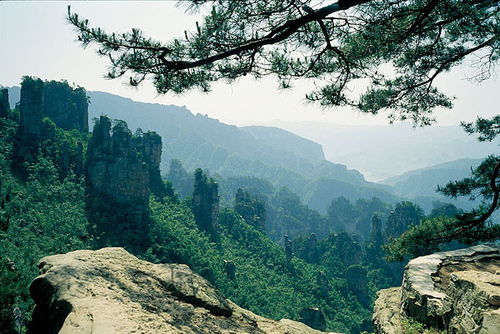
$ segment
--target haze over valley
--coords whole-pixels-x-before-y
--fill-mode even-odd
[[[500,130],[498,65],[500,48],[499,7],[496,1],[270,0],[179,0],[175,1],[0,1],[0,276],[0,334],[120,333],[175,334],[334,334],[499,334],[500,324],[498,274],[500,270]]]
[[[471,167],[481,160],[456,160],[470,157],[484,157],[495,152],[498,147],[493,143],[480,143],[457,127],[436,127],[412,130],[410,126],[402,124],[391,126],[346,126],[321,123],[304,123],[276,122],[276,126],[237,126],[229,125],[201,114],[195,115],[184,106],[153,104],[138,102],[108,93],[89,91],[89,125],[91,129],[95,119],[102,115],[125,120],[132,130],[155,131],[162,136],[164,144],[160,168],[165,176],[168,172],[171,159],[179,159],[188,172],[201,167],[211,174],[223,177],[250,176],[265,179],[278,188],[286,186],[299,195],[309,207],[324,213],[332,199],[342,196],[352,200],[376,197],[393,204],[398,198],[415,200],[429,212],[432,208],[432,202],[436,200],[452,202],[461,207],[469,208],[472,204],[466,200],[452,200],[435,192],[438,185],[445,185],[448,181],[468,176]],[[443,170],[439,163],[443,160],[450,162],[447,169],[431,178],[419,172],[421,164],[429,170]],[[19,99],[20,87],[11,87],[10,92],[10,101],[13,106]],[[366,175],[393,176],[376,183],[367,181]],[[401,185],[409,182],[404,173],[412,175],[413,184]],[[329,154],[324,152],[325,144],[329,149]]]

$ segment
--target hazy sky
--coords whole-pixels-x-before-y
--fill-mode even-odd
[[[385,115],[377,116],[360,115],[349,110],[323,110],[317,105],[305,103],[304,96],[308,89],[308,83],[297,83],[293,90],[281,91],[276,89],[277,84],[272,78],[256,82],[252,79],[245,79],[231,85],[221,83],[213,86],[213,91],[209,94],[193,92],[178,96],[158,96],[150,84],[145,84],[137,89],[126,86],[121,79],[110,81],[102,78],[106,70],[106,61],[98,57],[91,48],[85,50],[75,41],[76,35],[65,21],[66,8],[69,3],[74,11],[90,20],[91,24],[103,27],[109,31],[123,32],[133,27],[139,27],[152,37],[160,39],[183,35],[183,30],[193,28],[195,18],[187,15],[171,1],[101,1],[97,2],[87,1],[74,2],[62,1],[0,1],[0,84],[5,86],[18,85],[23,75],[31,75],[46,79],[65,79],[91,90],[99,90],[129,97],[135,100],[169,104],[185,105],[195,113],[207,114],[211,117],[235,124],[263,123],[278,119],[292,121],[318,121],[345,124],[386,124]],[[498,113],[500,82],[496,77],[480,85],[463,80],[470,68],[463,67],[441,79],[440,86],[444,91],[457,97],[453,111],[438,111],[437,116],[440,125],[458,124],[460,120],[473,120],[477,115],[490,116]]]

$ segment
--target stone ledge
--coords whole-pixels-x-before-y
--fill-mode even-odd
[[[392,288],[379,291],[375,306],[373,321],[375,326],[376,333],[383,334],[395,334],[404,332],[404,320],[408,318],[415,320],[428,327],[454,334],[495,334],[500,333],[500,249],[494,245],[480,245],[469,248],[454,251],[442,252],[417,258],[409,262],[405,270],[402,287]]]
[[[478,245],[472,247],[458,250],[442,252],[416,258],[410,261],[405,269],[402,286],[401,306],[404,313],[418,321],[437,328],[445,328],[449,320],[452,304],[447,296],[446,292],[438,286],[435,281],[439,274],[440,268],[447,264],[452,264],[468,262],[483,261],[490,259],[500,259],[500,255],[499,248],[492,245]]]

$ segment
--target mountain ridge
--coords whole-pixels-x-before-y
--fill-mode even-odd
[[[397,202],[399,196],[410,199],[418,199],[419,203],[429,210],[433,201],[438,199],[444,201],[448,199],[435,193],[421,193],[402,190],[386,179],[379,183],[367,182],[362,174],[355,169],[326,160],[322,145],[284,129],[266,126],[245,126],[239,127],[227,124],[202,114],[194,114],[185,106],[138,102],[128,98],[104,92],[87,91],[91,102],[89,108],[89,121],[105,113],[112,118],[125,120],[132,129],[154,130],[162,136],[164,144],[161,167],[164,175],[172,158],[180,160],[188,172],[200,167],[215,175],[224,177],[251,176],[268,180],[277,188],[286,186],[299,195],[306,204],[314,209],[324,213],[330,201],[340,195],[352,199],[378,197],[389,203]],[[10,97],[12,106],[18,96],[19,87],[12,87]],[[445,181],[464,175],[463,171],[459,173],[449,172]],[[467,201],[461,201],[460,206],[464,205]],[[358,128],[354,126],[347,128]]]
[[[279,127],[322,144],[327,159],[336,163],[344,164],[361,172],[367,180],[376,182],[414,170],[463,158],[481,158],[498,151],[498,146],[493,143],[479,143],[475,136],[470,136],[458,125],[437,125],[421,128],[413,128],[411,124],[401,123],[390,125],[343,125],[331,123],[313,122],[294,122],[278,120],[264,124]]]
[[[171,158],[180,160],[187,171],[191,172],[200,167],[212,174],[224,177],[251,176],[266,179],[277,188],[285,186],[303,198],[317,198],[308,185],[319,179],[333,179],[345,185],[343,195],[355,200],[367,194],[385,198],[390,202],[395,202],[396,198],[390,194],[390,188],[367,182],[361,173],[344,165],[325,160],[321,145],[282,129],[265,127],[246,127],[240,128],[234,125],[229,125],[202,114],[193,114],[184,106],[167,105],[139,102],[113,94],[103,92],[87,91],[90,100],[89,111],[89,120],[103,115],[126,121],[132,130],[140,128],[144,131],[155,131],[163,138],[163,148],[161,168],[165,175]],[[322,192],[326,200],[307,202],[325,213],[327,205],[339,193],[335,188],[326,193]],[[15,90],[10,98],[15,99]]]
[[[383,180],[384,184],[392,186],[397,196],[401,196],[417,202],[426,209],[430,209],[433,201],[443,201],[450,202],[459,207],[467,209],[470,209],[479,203],[463,198],[452,199],[437,192],[437,186],[445,186],[448,182],[462,179],[470,176],[472,167],[477,167],[483,159],[459,159],[422,168],[407,172],[395,177]]]

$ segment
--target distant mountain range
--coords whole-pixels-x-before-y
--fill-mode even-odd
[[[252,176],[268,180],[277,188],[285,186],[300,196],[312,208],[325,212],[328,205],[333,198],[340,196],[353,200],[364,198],[370,199],[374,196],[392,204],[398,199],[391,194],[390,187],[368,182],[364,178],[360,172],[326,160],[321,145],[287,131],[274,127],[252,126],[239,128],[233,125],[229,125],[201,114],[194,115],[185,107],[137,102],[130,99],[107,93],[91,91],[87,92],[90,99],[89,120],[104,114],[112,118],[126,121],[131,129],[154,130],[163,138],[162,170],[165,175],[171,159],[178,159],[189,172],[199,167],[209,171],[213,175],[220,175],[224,178],[238,176]],[[10,93],[11,103],[19,100],[19,87],[12,87]]]
[[[212,175],[220,175],[224,177],[241,176],[253,176],[268,180],[277,188],[285,186],[301,196],[310,207],[324,212],[332,199],[341,195],[351,199],[378,197],[391,203],[397,200],[386,187],[367,182],[359,172],[340,164],[335,164],[325,160],[321,145],[284,130],[272,127],[253,126],[241,128],[223,123],[201,114],[194,115],[184,107],[136,102],[119,96],[101,92],[88,92],[91,102],[89,109],[90,117],[106,114],[111,117],[125,120],[131,128],[141,128],[145,130],[154,130],[162,136],[164,145],[162,161],[162,169],[166,172],[170,159],[179,159],[186,169],[191,171],[199,167],[209,170]],[[317,195],[318,188],[313,185],[320,180],[328,180],[337,186],[325,190],[321,188],[321,196]]]
[[[434,192],[438,184],[443,185],[449,181],[467,176],[471,166],[478,164],[479,159],[464,159],[415,170],[384,180],[379,184],[366,181],[361,173],[344,165],[327,161],[321,145],[311,140],[279,128],[267,126],[252,126],[238,127],[220,122],[205,115],[191,113],[186,107],[137,102],[130,99],[107,93],[90,91],[89,120],[104,114],[112,118],[125,120],[131,129],[154,130],[163,137],[162,172],[166,174],[171,159],[179,159],[189,172],[199,167],[224,178],[240,176],[251,176],[268,180],[277,188],[285,186],[297,193],[309,207],[324,213],[333,198],[344,196],[350,200],[377,197],[390,204],[402,199],[414,200],[428,211],[432,208],[432,201],[453,201]],[[487,144],[472,145],[473,138],[458,134],[458,128],[448,127],[438,127],[421,138],[421,142],[409,140],[416,134],[404,135],[413,130],[395,126],[393,132],[383,132],[388,127],[346,127],[312,123],[285,123],[284,127],[298,132],[305,136],[316,128],[315,136],[324,142],[328,138],[337,141],[329,146],[330,150],[337,147],[338,153],[327,153],[327,157],[338,156],[379,176],[386,174],[392,175],[400,170],[407,171],[411,166],[455,156],[463,147],[463,155],[476,147],[475,156],[486,156],[492,146]],[[19,87],[11,87],[10,92],[11,106],[19,99]],[[441,145],[451,147],[448,153],[436,158],[434,151],[443,151]],[[463,200],[453,202],[462,207],[470,207],[472,203]],[[396,150],[389,156],[387,150]],[[356,155],[354,146],[360,152]]]
[[[344,164],[361,172],[369,180],[378,181],[410,171],[464,158],[482,158],[499,151],[498,143],[479,143],[475,136],[468,136],[460,126],[443,126],[435,125],[423,128],[413,129],[411,125],[402,123],[391,125],[369,126],[353,126],[314,122],[296,122],[276,121],[269,124],[292,132],[321,144],[325,152],[326,158],[332,162]]]
[[[471,175],[471,168],[476,167],[481,163],[482,159],[460,159],[424,168],[411,171],[395,177],[392,177],[382,181],[381,183],[392,186],[398,196],[404,197],[416,202],[425,207],[431,207],[432,201],[437,200],[451,202],[456,205],[465,208],[473,207],[475,203],[465,198],[461,198],[457,200],[453,200],[436,192],[438,186],[445,186],[448,182],[462,179]]]

